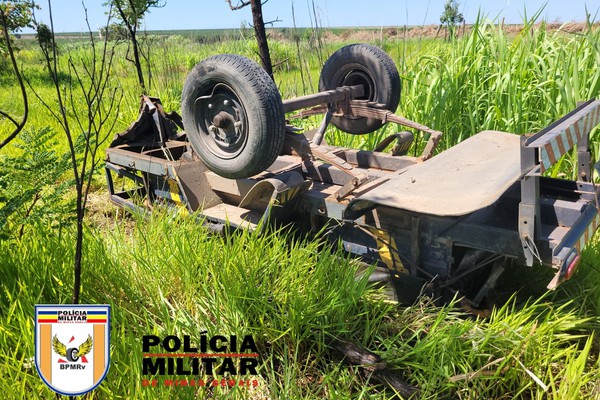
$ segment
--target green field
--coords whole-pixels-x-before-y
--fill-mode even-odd
[[[344,364],[330,346],[333,341],[348,340],[376,352],[399,377],[418,388],[422,399],[596,399],[600,397],[600,241],[597,236],[584,252],[582,265],[571,281],[551,293],[530,289],[538,285],[540,269],[521,269],[510,287],[519,291],[484,320],[466,316],[455,303],[440,307],[425,297],[410,307],[390,304],[363,279],[354,279],[357,266],[337,249],[323,249],[319,238],[299,239],[292,232],[244,233],[232,238],[210,235],[190,217],[158,209],[149,217],[128,215],[108,203],[101,167],[94,176],[85,232],[82,303],[107,303],[113,307],[111,367],[104,383],[87,398],[105,399],[280,398],[381,399],[394,397],[395,393],[356,368]],[[384,49],[397,64],[403,83],[399,114],[443,132],[442,150],[486,128],[523,134],[535,132],[574,108],[578,101],[600,96],[600,29],[592,27],[575,35],[528,25],[519,35],[510,36],[496,26],[477,22],[466,36],[450,42],[433,38],[391,39],[373,30],[368,40]],[[34,304],[67,304],[71,299],[74,238],[72,185],[64,158],[68,146],[59,125],[33,92],[53,105],[53,90],[35,41],[22,39],[17,57],[28,83],[30,118],[23,134],[0,154],[0,389],[8,399],[56,398],[39,378],[34,363]],[[141,335],[199,335],[204,331],[229,335],[251,334],[256,338],[261,362],[256,388],[143,388]],[[185,74],[201,59],[217,53],[242,54],[257,61],[257,47],[251,36],[238,30],[225,40],[207,40],[175,32],[149,37],[152,72],[150,95],[160,97],[166,110],[179,110]],[[270,43],[277,85],[284,98],[315,92],[321,67],[329,55],[348,42],[308,28],[289,37],[274,38]],[[118,123],[108,135],[123,131],[137,115],[140,92],[132,65],[126,60],[127,44],[118,45],[110,84],[124,93],[120,108],[112,113]],[[79,39],[61,38],[58,51],[64,89],[69,81],[69,59],[79,66],[91,57],[90,45]],[[0,74],[0,110],[19,116],[23,111],[18,88],[4,58]],[[371,150],[381,138],[399,129],[391,124],[368,136],[349,136],[330,127],[325,138],[329,143]],[[573,177],[573,156],[567,155],[549,174]],[[600,129],[592,131],[592,153],[600,155]],[[12,126],[5,120],[0,120],[2,138]],[[418,135],[413,152],[419,152],[426,139]],[[84,103],[75,93],[74,104]],[[77,109],[68,112],[73,119]]]

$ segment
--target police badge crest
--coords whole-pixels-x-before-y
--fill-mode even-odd
[[[72,396],[81,395],[92,390],[100,384],[108,372],[110,360],[110,305],[35,305],[35,312],[35,359],[38,372],[43,381],[53,390],[59,394]]]

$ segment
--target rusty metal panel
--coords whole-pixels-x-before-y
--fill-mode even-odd
[[[249,210],[224,203],[203,210],[202,216],[208,220],[224,224],[228,224],[233,227],[238,228],[252,230],[256,229],[263,215],[262,213]]]
[[[354,209],[364,207],[371,203],[419,213],[443,216],[456,216],[468,214],[493,204],[520,177],[520,136],[508,133],[495,131],[484,131],[439,154],[428,161],[407,168],[404,173],[393,177],[379,187],[360,196],[351,203],[350,207]]]
[[[355,166],[363,168],[372,168],[390,171],[397,171],[406,167],[418,163],[417,158],[405,156],[400,157],[378,152],[374,152],[359,150],[345,149],[341,154],[340,152],[340,157],[344,158],[347,162]]]
[[[249,209],[265,211],[271,205],[284,206],[292,200],[295,199],[310,186],[311,182],[304,179],[300,173],[294,171],[280,174],[273,178],[268,178],[260,181],[255,184],[237,206]]]
[[[179,184],[187,199],[190,210],[195,211],[201,208],[206,208],[214,206],[223,202],[212,189],[206,177],[205,173],[207,170],[206,166],[200,161],[190,161],[188,162],[180,162],[174,169]]]
[[[167,161],[161,158],[144,155],[130,151],[125,148],[113,148],[111,149],[107,149],[106,154],[106,161],[118,165],[128,168],[157,175],[167,175]]]

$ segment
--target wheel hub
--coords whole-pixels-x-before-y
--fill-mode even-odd
[[[244,147],[248,137],[246,112],[235,92],[228,86],[219,82],[213,87],[210,95],[198,97],[196,103],[196,112],[199,130],[205,134],[200,136],[205,146],[214,154],[222,158],[234,158]]]

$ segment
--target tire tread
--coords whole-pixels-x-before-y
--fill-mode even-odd
[[[394,61],[381,48],[368,44],[361,43],[347,45],[334,52],[325,63],[320,76],[319,85],[319,91],[335,89],[342,83],[335,79],[340,77],[339,73],[352,64],[359,64],[363,70],[369,70],[379,87],[377,98],[371,100],[385,104],[388,109],[395,112],[400,100],[401,90],[401,81]],[[350,134],[364,134],[374,131],[382,126],[381,121],[370,118],[355,118],[335,117],[331,120],[333,125]]]
[[[246,90],[252,91],[259,99],[258,105],[260,117],[263,127],[254,127],[260,129],[265,129],[269,132],[248,132],[249,135],[257,134],[262,137],[256,149],[249,149],[255,153],[250,163],[241,167],[226,164],[228,160],[222,160],[221,165],[215,165],[214,161],[206,159],[202,154],[201,149],[195,148],[194,139],[190,140],[192,146],[211,170],[220,175],[230,178],[246,178],[257,174],[267,169],[276,159],[283,145],[285,134],[285,116],[283,110],[283,104],[278,90],[275,84],[266,72],[261,67],[251,60],[242,56],[230,54],[221,54],[206,58],[195,66],[186,79],[182,96],[182,110],[184,126],[189,136],[196,134],[192,116],[188,110],[192,107],[186,103],[195,101],[194,90],[197,80],[202,79],[206,69],[210,67],[227,69],[243,78]]]

